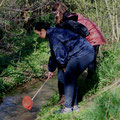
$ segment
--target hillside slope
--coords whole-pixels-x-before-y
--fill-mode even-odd
[[[116,45],[115,44],[114,48],[110,48],[109,50],[103,52],[104,56],[104,59],[101,61],[99,61],[99,65],[96,74],[91,82],[88,83],[92,85],[94,83],[94,87],[90,90],[84,95],[83,101],[79,102],[80,111],[78,112],[74,112],[71,114],[59,115],[61,114],[54,115],[53,113],[54,111],[59,109],[60,107],[61,106],[56,106],[56,104],[58,100],[58,94],[52,97],[48,103],[44,106],[42,108],[40,112],[39,113],[37,120],[80,120],[119,120],[120,118],[120,98],[119,94],[120,88],[120,53],[120,43]],[[92,81],[96,81],[94,80],[98,81],[95,83]]]

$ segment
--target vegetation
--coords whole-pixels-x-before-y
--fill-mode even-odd
[[[42,107],[37,119],[48,120],[66,120],[70,119],[74,120],[109,120],[119,120],[120,116],[119,111],[120,111],[119,102],[119,85],[120,69],[120,26],[120,13],[119,11],[120,7],[119,0],[62,0],[68,7],[71,12],[77,12],[82,14],[96,23],[99,27],[107,40],[107,44],[101,47],[98,58],[98,68],[94,77],[92,81],[87,81],[87,86],[83,77],[80,77],[80,87],[79,94],[83,97],[83,101],[79,103],[79,107],[82,108],[80,112],[62,116],[61,114],[55,115],[53,113],[54,111],[60,108],[60,106],[56,106],[58,99],[58,94],[52,97],[50,101],[46,105]],[[49,46],[47,40],[43,41],[33,32],[33,24],[42,19],[42,20],[46,21],[53,25],[53,16],[51,13],[51,7],[55,1],[53,0],[7,0],[2,0],[0,3],[0,98],[4,97],[5,94],[15,86],[23,84],[24,82],[28,82],[34,77],[42,77],[46,69],[44,65],[46,65],[49,57]]]
[[[1,57],[0,61],[1,65],[0,69],[1,73],[0,75],[0,79],[1,85],[0,83],[0,88],[2,92],[1,91],[1,96],[5,93],[10,89],[16,85],[19,85],[30,80],[31,78],[36,77],[41,77],[45,71],[47,69],[42,67],[44,67],[43,65],[47,64],[49,55],[49,49],[48,42],[46,41],[42,42],[42,40],[38,39],[38,38],[35,34],[33,35],[32,33],[32,36],[28,36],[25,38],[18,38],[21,39],[20,42],[23,40],[24,42],[23,41],[24,46],[20,49],[19,49],[14,53],[10,55],[5,55]],[[37,42],[39,43],[36,43]]]
[[[120,112],[119,114],[120,108],[119,109],[120,103],[119,104],[120,96],[119,98],[120,85],[120,62],[118,62],[120,58],[120,55],[117,53],[120,53],[120,43],[116,45],[115,46],[115,47],[111,49],[110,49],[105,53],[104,54],[105,56],[104,61],[102,61],[99,65],[98,69],[92,81],[87,82],[89,83],[84,84],[84,82],[81,82],[79,86],[81,86],[82,92],[83,92],[84,92],[84,95],[83,100],[79,103],[80,111],[78,112],[74,112],[71,114],[67,114],[63,115],[59,114],[55,115],[54,112],[55,111],[61,108],[58,106],[56,104],[58,100],[58,94],[52,97],[48,103],[44,106],[42,108],[40,112],[39,113],[37,120],[61,120],[119,120],[120,118]],[[83,81],[83,80],[82,76],[79,80],[79,81]],[[81,90],[80,89],[79,94],[80,94],[83,95],[83,94],[81,94]],[[93,85],[94,83],[94,87]]]

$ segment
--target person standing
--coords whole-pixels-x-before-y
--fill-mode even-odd
[[[52,9],[52,13],[53,12],[55,16],[54,19],[56,26],[63,28],[68,29],[82,36],[82,37],[86,37],[86,38],[90,43],[93,47],[95,51],[95,56],[94,60],[88,67],[88,72],[87,79],[91,79],[94,73],[95,73],[96,67],[96,58],[99,51],[100,44],[101,45],[102,45],[106,43],[106,40],[102,33],[96,24],[92,21],[87,18],[83,17],[84,16],[79,13],[71,13],[67,10],[67,6],[63,3],[61,2],[57,2],[53,5]],[[64,81],[63,77],[62,77],[64,73],[63,72],[62,70],[58,69],[58,87],[60,96],[60,100],[59,100],[58,104],[63,104],[64,102],[64,93],[62,89],[64,88]],[[82,25],[77,25],[74,21],[79,23]],[[82,31],[85,34],[81,34]],[[83,24],[85,27],[82,27]],[[86,26],[87,29],[85,29]],[[88,32],[89,30],[89,34]]]

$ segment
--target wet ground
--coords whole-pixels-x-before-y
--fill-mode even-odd
[[[52,78],[54,79],[50,79],[45,85],[35,98],[33,102],[33,106],[31,110],[29,111],[24,108],[23,108],[22,104],[22,100],[25,95],[30,96],[32,98],[36,92],[44,82],[42,79],[42,81],[38,79],[34,79],[31,81],[27,83],[20,87],[18,87],[16,88],[7,95],[0,104],[0,120],[35,120],[36,116],[37,118],[37,114],[40,110],[41,106],[45,104],[49,99],[49,98],[57,92],[57,82],[56,78]]]

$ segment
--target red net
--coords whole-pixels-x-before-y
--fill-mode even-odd
[[[27,109],[27,110],[31,110],[33,105],[33,101],[32,100],[29,96],[25,96],[23,99],[22,103],[23,107]]]

